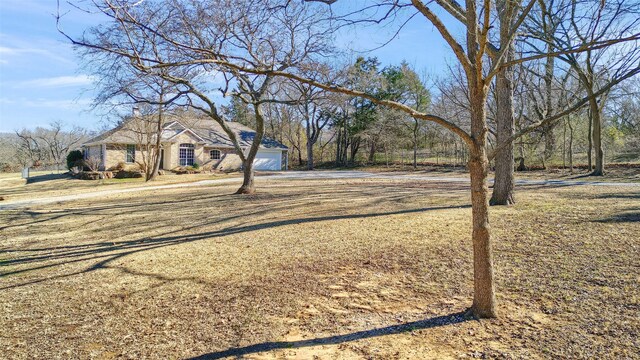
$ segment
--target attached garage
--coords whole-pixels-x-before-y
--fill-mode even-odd
[[[279,149],[259,149],[254,160],[254,170],[265,170],[278,171],[282,170],[283,166],[283,151]]]

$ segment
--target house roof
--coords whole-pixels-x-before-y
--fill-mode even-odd
[[[198,142],[211,147],[234,148],[233,144],[220,124],[211,119],[194,117],[179,117],[171,115],[166,120],[162,134],[162,143],[175,142],[180,134],[190,133],[199,140]],[[154,122],[144,117],[128,118],[115,128],[105,132],[87,141],[84,146],[103,144],[136,144],[147,139],[145,134],[153,134]],[[242,148],[249,147],[255,137],[255,130],[236,122],[227,122],[225,123],[235,134]],[[263,137],[260,147],[264,149],[279,149],[284,150],[288,149],[285,145],[271,138]]]

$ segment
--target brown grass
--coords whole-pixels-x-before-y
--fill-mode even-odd
[[[153,181],[145,182],[144,178],[109,179],[97,180],[79,180],[65,173],[36,172],[31,174],[29,181],[20,178],[20,174],[1,174],[0,179],[0,195],[7,201],[30,199],[36,197],[45,197],[77,194],[92,191],[115,189],[136,188],[140,187],[192,182],[226,177],[241,176],[237,173],[209,173],[176,175],[171,173],[161,176]]]
[[[638,188],[568,187],[520,187],[517,206],[492,209],[500,317],[495,320],[471,321],[460,314],[470,303],[472,295],[471,276],[470,216],[468,189],[461,185],[376,180],[278,181],[260,178],[258,195],[233,196],[236,185],[154,191],[115,195],[100,201],[76,202],[0,212],[0,347],[5,358],[184,358],[208,354],[208,358],[391,359],[478,357],[499,358],[638,358],[640,331],[640,275],[640,192]]]
[[[568,169],[555,168],[547,170],[535,170],[515,172],[516,179],[564,180],[588,181],[599,182],[640,182],[640,166],[636,164],[612,164],[607,167],[605,176],[591,176],[589,171],[585,168],[575,168],[573,172]],[[385,166],[381,165],[371,166],[361,166],[356,168],[357,170],[373,172],[391,172],[421,174],[434,176],[468,177],[468,172],[464,166],[440,165],[436,166],[428,165],[421,165],[414,171],[411,165],[406,164],[404,165],[397,165]],[[493,178],[493,173],[490,173],[490,178]]]

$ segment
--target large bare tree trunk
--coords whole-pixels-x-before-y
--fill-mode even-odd
[[[497,126],[496,137],[497,143],[501,147],[496,154],[495,161],[495,180],[490,205],[510,205],[515,203],[514,158],[514,149],[513,142],[502,143],[514,135],[515,131],[513,112],[513,92],[512,79],[513,71],[510,69],[506,69],[497,75],[496,84],[496,97],[497,107],[496,120]]]
[[[515,203],[514,156],[514,147],[512,141],[505,144],[502,143],[514,135],[515,131],[513,112],[513,92],[512,81],[507,73],[512,73],[511,70],[505,71],[497,75],[496,86],[497,111],[496,118],[497,127],[496,136],[497,143],[501,147],[496,154],[495,161],[495,180],[490,205],[510,205]]]
[[[243,161],[243,181],[242,185],[236,192],[236,194],[253,194],[255,191],[254,180],[254,176],[253,159],[250,161]]]
[[[513,87],[514,71],[513,67],[506,67],[496,75],[496,81],[496,141],[500,148],[496,153],[495,162],[495,180],[490,205],[510,205],[515,203],[514,156],[514,148],[513,141],[503,144],[515,134],[515,121],[513,107]],[[506,0],[496,2],[499,14],[500,28],[500,46],[508,49],[505,61],[513,61],[515,54],[513,42],[510,37],[510,33],[513,21],[513,10]]]
[[[164,106],[160,105],[158,111],[158,117],[156,131],[155,135],[156,137],[155,145],[152,150],[153,150],[153,154],[151,157],[153,163],[151,171],[146,174],[146,181],[153,181],[158,177],[160,164],[161,160],[160,156],[162,152],[161,151],[161,145],[163,126],[163,107]],[[163,100],[163,91],[160,94],[160,99],[159,103],[162,104]]]
[[[243,184],[236,192],[236,194],[252,194],[255,192],[254,179],[254,167],[253,163],[258,150],[261,144],[264,132],[264,119],[262,109],[262,105],[258,104],[254,104],[256,123],[256,134],[248,153],[243,160]]]
[[[307,169],[309,170],[313,170],[314,168],[313,143],[314,144],[308,137],[307,142]]]
[[[496,316],[493,263],[489,221],[488,187],[487,182],[489,165],[487,153],[487,135],[488,131],[486,117],[486,107],[487,89],[482,78],[481,69],[481,60],[473,55],[477,60],[476,67],[468,76],[471,111],[471,137],[472,141],[469,145],[470,155],[469,165],[471,189],[472,213],[472,221],[473,227],[472,236],[474,260],[474,298],[472,308],[473,314],[479,318],[492,318]],[[475,54],[475,49],[468,45],[471,54]]]
[[[572,175],[574,170],[573,165],[573,129],[571,121],[571,117],[568,118],[569,133],[569,137],[568,152],[569,150],[568,157],[569,164],[570,170],[570,172]]]
[[[474,265],[474,297],[472,310],[477,317],[484,318],[496,317],[495,300],[495,294],[493,278],[493,264],[488,213],[488,209],[489,205],[487,199],[488,194],[487,179],[488,162],[485,149],[481,146],[473,146],[470,152],[469,171],[470,169],[473,225],[473,231],[472,235],[473,241]]]
[[[588,165],[588,171],[591,171],[593,168],[593,162],[592,155],[593,145],[592,128],[593,120],[591,115],[589,111],[588,118],[588,129],[587,133],[588,141],[588,149],[587,153]]]
[[[604,176],[604,154],[602,146],[601,114],[598,108],[597,99],[593,98],[590,102],[590,106],[592,119],[592,131],[593,145],[595,157],[595,167],[591,175],[598,176]]]

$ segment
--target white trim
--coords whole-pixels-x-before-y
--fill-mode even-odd
[[[168,129],[172,128],[175,124],[179,124],[179,122],[178,122],[174,120],[175,121],[172,121],[164,125],[163,129]]]

